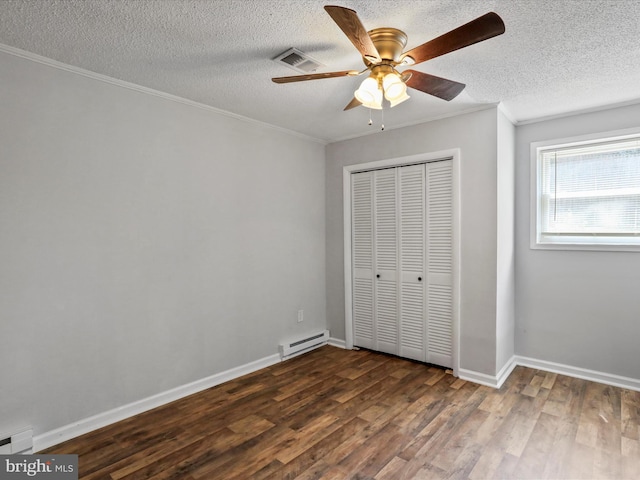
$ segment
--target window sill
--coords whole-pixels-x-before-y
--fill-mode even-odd
[[[564,238],[565,239],[555,241],[551,240],[546,242],[536,241],[531,242],[530,248],[536,250],[563,250],[586,251],[597,251],[640,252],[640,244],[636,243],[627,243],[623,242],[617,243],[595,242],[591,239],[586,239],[583,241],[574,241]]]

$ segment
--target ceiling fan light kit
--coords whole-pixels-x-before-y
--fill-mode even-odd
[[[355,98],[365,107],[376,109],[383,109],[382,103],[383,97],[389,101],[391,107],[397,105],[411,97],[406,93],[407,87],[399,74],[390,67],[392,71],[385,72],[385,70],[381,69],[372,72],[370,76],[364,80],[354,94]]]
[[[286,83],[344,76],[356,76],[371,72],[354,93],[354,97],[344,110],[348,110],[361,105],[373,109],[382,110],[384,98],[393,107],[409,99],[407,87],[412,88],[448,101],[456,97],[464,88],[464,84],[415,70],[396,71],[396,67],[415,65],[451,52],[500,35],[505,32],[505,26],[501,18],[495,12],[490,12],[432,40],[403,53],[408,37],[403,31],[393,28],[377,28],[367,32],[354,10],[338,6],[324,6],[327,12],[360,53],[366,68],[361,73],[354,70],[272,78],[275,83]]]

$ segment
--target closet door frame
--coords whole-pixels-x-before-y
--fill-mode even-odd
[[[453,315],[452,336],[453,374],[458,377],[460,348],[460,250],[460,149],[452,149],[434,152],[428,152],[420,154],[352,165],[343,167],[343,207],[344,229],[344,272],[345,294],[345,348],[353,350],[353,326],[352,265],[352,240],[351,203],[352,196],[351,187],[351,175],[360,172],[385,168],[418,164],[444,160],[451,160],[453,173],[452,185],[453,197],[453,237],[452,241],[453,279]]]

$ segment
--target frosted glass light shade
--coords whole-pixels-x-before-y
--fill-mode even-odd
[[[385,75],[383,79],[383,85],[385,97],[387,100],[392,101],[403,96],[406,92],[406,85],[402,81],[398,75],[394,73],[390,73]]]
[[[406,88],[405,91],[403,95],[393,100],[390,100],[390,107],[392,108],[397,105],[401,103],[410,98],[410,97],[406,92]]]
[[[376,79],[371,77],[369,77],[364,80],[358,89],[354,94],[355,98],[366,107],[376,109],[382,109],[382,100],[383,94]]]

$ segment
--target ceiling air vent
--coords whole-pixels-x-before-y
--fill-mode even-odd
[[[323,66],[322,64],[304,53],[294,48],[290,48],[290,49],[280,54],[272,60],[276,62],[284,65],[303,74],[315,72],[319,66]]]

